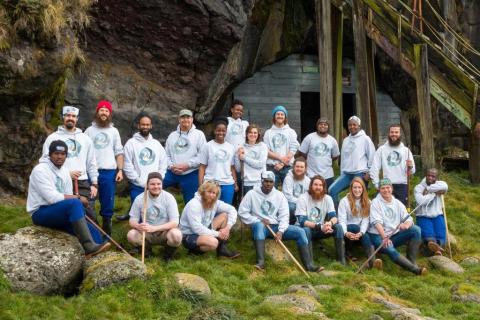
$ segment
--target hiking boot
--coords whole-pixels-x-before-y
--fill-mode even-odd
[[[312,272],[319,272],[323,270],[324,270],[324,268],[320,266],[316,266],[313,262],[313,258],[310,254],[309,245],[304,245],[306,246],[298,246],[302,263],[307,271]]]
[[[124,221],[129,220],[130,216],[129,217],[129,213],[126,213],[126,214],[118,216],[116,216],[116,219],[119,221]]]
[[[175,252],[177,248],[178,247],[173,247],[166,245],[165,248],[163,256],[163,260],[168,263],[169,262],[173,260],[173,257]]]
[[[91,257],[109,249],[111,245],[109,242],[106,242],[101,244],[97,244],[93,239],[89,229],[85,218],[82,218],[72,223],[73,230],[75,234],[79,240],[85,252],[86,257],[90,258]]]
[[[258,270],[263,271],[265,270],[265,240],[254,240],[254,244],[256,252],[256,262],[255,266]]]
[[[112,222],[110,217],[103,217],[102,226],[103,231],[110,236],[111,236],[112,232]]]
[[[374,260],[372,264],[372,267],[380,271],[384,270],[383,269],[383,261],[380,259],[371,259]]]
[[[346,265],[345,252],[345,242],[343,238],[335,238],[335,242],[336,256],[337,261],[341,263],[341,264],[345,266]]]
[[[433,241],[428,241],[427,246],[430,251],[436,255],[443,255],[444,249],[437,243]]]
[[[229,251],[226,245],[227,243],[227,241],[223,240],[219,240],[219,243],[217,249],[217,257],[225,257],[230,259],[234,259],[239,257],[240,255],[240,253],[235,251]]]

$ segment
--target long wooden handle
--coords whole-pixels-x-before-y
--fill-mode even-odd
[[[281,240],[276,240],[279,245],[280,245],[293,261],[297,266],[307,277],[308,278],[310,278],[310,276],[296,259],[291,253]],[[273,237],[276,239],[276,235],[269,225],[265,224],[265,225]]]
[[[76,178],[73,179],[74,185],[74,195],[78,195],[79,194],[78,179]]]
[[[446,230],[446,240],[449,252],[450,259],[453,260],[452,255],[451,246],[449,236],[449,232],[448,225],[447,214],[444,199],[444,195],[442,194],[441,196],[442,208],[444,215],[445,224]]]
[[[147,182],[144,189],[143,201],[142,216],[142,222],[144,223],[146,222],[147,206],[147,196],[148,198],[147,191]],[[142,263],[144,263],[145,257],[145,249],[146,233],[144,230],[142,233],[142,254],[141,259]]]
[[[125,249],[112,238],[99,226],[87,215],[85,215],[86,220],[92,224],[101,234],[108,238],[109,241],[111,242],[124,253],[131,257],[132,257]]]

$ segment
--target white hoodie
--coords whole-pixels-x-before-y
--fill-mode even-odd
[[[74,132],[66,131],[63,126],[59,126],[56,132],[54,132],[48,136],[43,146],[42,157],[45,160],[49,160],[49,147],[52,141],[61,140],[67,144],[68,148],[68,155],[64,165],[69,172],[77,170],[83,174],[77,179],[82,180],[90,179],[92,183],[96,184],[98,181],[98,175],[96,159],[92,141],[81,129],[75,128]]]
[[[286,156],[290,152],[295,154],[298,149],[299,145],[296,132],[292,129],[287,124],[280,128],[274,125],[269,129],[265,133],[264,137],[264,141],[270,151],[274,152],[282,156]],[[267,161],[267,165],[274,165],[280,162],[279,160],[269,159]],[[292,158],[290,164],[291,165],[294,159]]]
[[[179,223],[179,213],[176,201],[173,195],[163,189],[157,197],[152,197],[148,192],[147,204],[146,220],[148,224],[155,226],[161,225],[173,221]],[[143,203],[144,191],[135,198],[129,213],[130,219],[140,223],[140,220],[143,215]]]
[[[59,169],[48,159],[41,159],[39,164],[34,167],[29,178],[29,183],[26,209],[31,215],[35,212],[42,206],[46,206],[54,204],[63,200],[65,194],[72,195],[72,182],[69,171],[64,165]]]
[[[300,146],[299,151],[307,155],[307,174],[310,178],[316,175],[320,175],[326,179],[334,177],[334,172],[332,166],[332,158],[337,157],[340,155],[338,144],[336,140],[330,135],[323,137],[314,132],[307,135],[302,142]]]
[[[358,212],[356,216],[353,215],[350,206],[347,196],[341,199],[338,208],[338,223],[343,227],[344,236],[347,231],[347,226],[351,224],[354,225],[358,225],[362,234],[366,233],[369,226],[369,217],[363,217],[361,208],[360,199],[355,199],[355,205]],[[370,200],[369,203],[370,206]]]
[[[289,223],[289,211],[287,199],[285,197],[282,193],[274,188],[272,190],[269,194],[264,194],[259,186],[256,186],[246,194],[240,204],[238,213],[243,223],[250,225],[254,223],[259,222],[263,219],[267,219],[270,224],[278,224],[280,232],[284,233],[288,227]]]
[[[216,201],[212,209],[205,209],[202,204],[200,194],[197,192],[194,197],[185,206],[182,213],[180,221],[180,229],[183,235],[193,234],[202,235],[207,235],[215,237],[218,237],[219,232],[210,228],[215,215],[218,213],[226,212],[228,217],[227,225],[232,226],[235,224],[237,217],[237,212],[234,207],[220,200]]]
[[[220,144],[212,140],[204,145],[198,157],[198,162],[206,166],[204,180],[213,180],[219,182],[220,185],[229,185],[234,184],[234,177],[233,179],[231,168],[234,163],[235,150],[234,146],[227,142]]]
[[[384,200],[380,193],[371,201],[370,216],[370,227],[368,232],[374,234],[379,234],[375,226],[377,224],[382,224],[386,236],[394,235],[400,231],[395,229],[402,221],[404,218],[408,217],[404,222],[410,221],[413,222],[412,217],[408,213],[403,203],[396,199],[392,195],[392,201],[388,202]],[[396,230],[394,234],[393,232]]]
[[[144,187],[149,173],[152,172],[159,172],[164,178],[167,167],[167,160],[165,150],[158,140],[154,139],[150,133],[146,140],[141,134],[137,132],[129,139],[125,145],[124,150],[125,157],[124,170],[126,176],[131,182],[137,186]]]
[[[206,143],[206,139],[204,133],[196,128],[193,124],[191,128],[188,132],[180,132],[180,126],[177,126],[177,130],[170,133],[166,141],[166,152],[168,164],[168,168],[175,164],[186,163],[189,165],[190,169],[189,169],[180,175],[185,175],[197,169],[198,169],[199,163],[197,157],[203,147]]]
[[[310,182],[310,179],[306,174],[302,180],[295,180],[292,170],[289,170],[283,182],[282,191],[285,196],[289,202],[297,204],[297,200],[300,196],[308,191]]]
[[[372,164],[375,151],[374,145],[371,139],[365,134],[364,130],[360,130],[357,134],[352,136],[351,134],[344,139],[341,151],[341,173],[346,173],[351,174],[364,172],[368,172]]]
[[[265,143],[261,142],[260,143],[252,145],[245,143],[241,146],[244,148],[245,155],[244,162],[244,171],[243,182],[244,186],[251,186],[260,185],[261,181],[261,173],[266,170],[266,165],[268,154],[268,149]],[[238,156],[238,153],[236,153],[234,161],[236,171],[241,173],[241,162]]]
[[[446,182],[442,181],[437,181],[433,184],[427,185],[425,177],[423,178],[420,184],[417,185],[414,189],[414,194],[417,204],[422,206],[416,211],[416,215],[419,217],[435,218],[436,217],[443,214],[442,207],[441,197],[435,194],[437,192],[442,191],[446,192],[448,190],[448,186]],[[428,193],[424,196],[423,191],[426,189]]]
[[[246,136],[246,128],[248,127],[249,123],[241,118],[235,119],[232,117],[227,117],[228,121],[227,133],[225,137],[225,141],[229,142],[231,144],[235,147],[235,150],[245,142]]]
[[[413,168],[411,170],[411,174],[415,174],[415,166],[413,156],[409,149],[401,143],[397,146],[390,146],[388,140],[384,145],[380,146],[375,153],[372,165],[370,169],[370,175],[375,186],[378,189],[380,169],[383,171],[383,178],[389,178],[393,184],[407,184],[407,168],[406,161],[411,160],[413,164]]]
[[[323,225],[328,214],[332,212],[335,213],[334,203],[331,197],[327,194],[319,201],[314,200],[308,193],[304,193],[298,198],[295,215],[300,217],[301,216],[305,216],[307,221],[313,222],[317,224]]]
[[[96,122],[92,122],[92,125],[85,130],[85,134],[91,138],[95,151],[95,155],[98,169],[112,170],[117,169],[116,156],[123,154],[123,148],[119,132],[111,123],[108,127],[99,127]]]

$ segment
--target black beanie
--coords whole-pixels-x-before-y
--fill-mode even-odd
[[[49,155],[50,155],[54,152],[58,151],[68,153],[68,147],[66,143],[64,141],[60,140],[56,140],[52,142],[49,147]]]

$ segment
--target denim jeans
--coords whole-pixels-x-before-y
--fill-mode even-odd
[[[194,197],[195,193],[198,189],[199,185],[198,184],[198,170],[195,170],[189,173],[184,175],[180,175],[174,174],[171,170],[167,170],[165,177],[163,181],[163,189],[166,189],[170,187],[179,185],[182,191],[184,202],[186,204]]]
[[[116,175],[116,169],[109,170],[101,169],[97,171],[99,172],[98,181],[98,186],[99,188],[98,193],[98,197],[100,204],[100,214],[102,217],[111,218],[113,215],[114,204],[116,187],[116,183],[115,179]]]
[[[366,233],[360,238],[360,242],[362,246],[362,247],[366,249],[372,246],[372,245],[369,234],[367,233]],[[347,232],[358,233],[360,232],[360,226],[355,224],[348,224],[347,227]],[[352,243],[355,241],[345,238],[346,242],[346,245],[350,243]]]
[[[379,251],[386,254],[395,262],[401,254],[395,249],[408,243],[411,240],[421,240],[421,229],[417,225],[413,225],[407,230],[400,231],[391,237],[390,238],[393,244],[393,245],[387,248],[383,248]],[[373,245],[377,248],[382,244],[382,240],[381,236],[377,234],[369,233],[370,239]]]
[[[341,192],[349,187],[351,182],[355,177],[359,177],[364,178],[362,177],[366,174],[364,172],[360,172],[360,173],[351,174],[347,173],[342,173],[333,183],[328,189],[328,193],[332,198],[337,208],[339,201],[339,195]],[[364,180],[365,184],[368,189],[368,181]]]
[[[289,225],[285,231],[283,235],[282,240],[295,240],[298,246],[302,247],[308,244],[308,241],[304,231],[300,227],[296,226]],[[273,238],[270,232],[262,222],[256,222],[251,225],[253,240],[264,240],[267,238]],[[278,224],[271,224],[270,226],[272,230],[276,233],[278,230]]]
[[[267,165],[267,169],[268,171],[272,171],[275,175],[275,186],[278,190],[283,184],[283,182],[288,172],[291,168],[291,166],[285,166],[279,171],[275,170],[273,165]]]
[[[394,184],[392,186],[393,188],[393,192],[392,192],[395,198],[400,201],[406,206],[407,206],[407,202],[408,192],[407,184]]]

